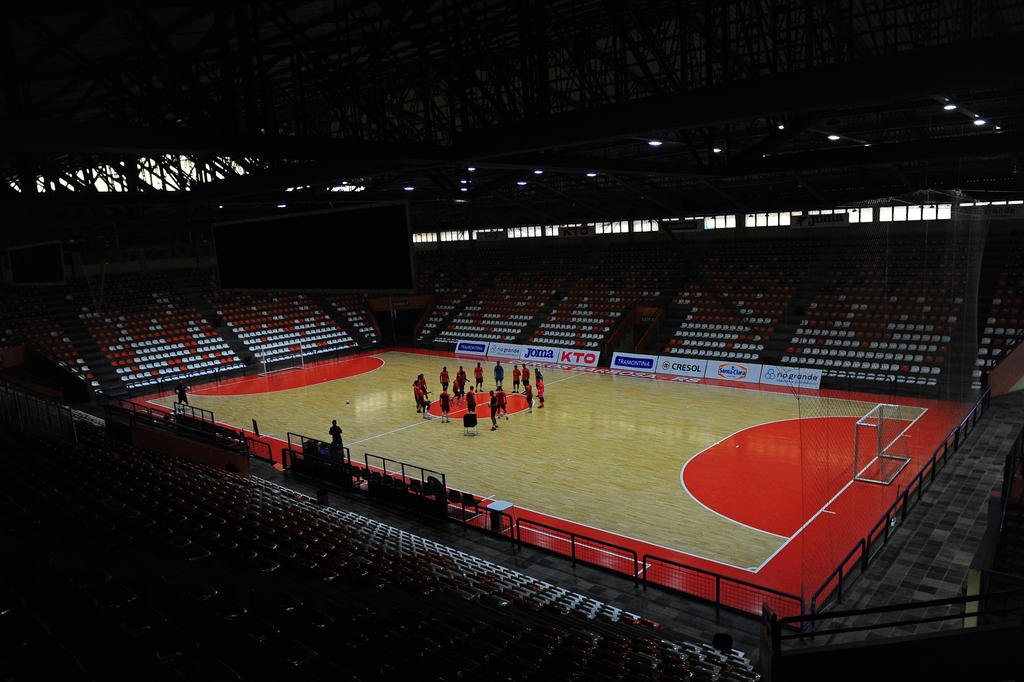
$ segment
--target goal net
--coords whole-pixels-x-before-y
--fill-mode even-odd
[[[876,405],[855,422],[853,480],[883,485],[890,485],[903,469],[910,462],[907,431],[921,413],[921,409],[908,406],[882,403]]]
[[[273,373],[294,369],[304,368],[304,354],[303,344],[296,343],[288,346],[265,346],[259,349],[257,356],[260,367],[259,372],[262,377]]]

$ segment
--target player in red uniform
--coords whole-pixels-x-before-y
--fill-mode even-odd
[[[524,390],[524,393],[528,407],[527,413],[532,413],[533,409],[533,389],[529,382],[524,382],[523,386]]]
[[[440,381],[443,391],[447,391],[449,383],[449,374],[446,366],[445,365],[439,375]]]
[[[466,379],[464,374],[461,376],[457,375],[453,385],[453,401],[458,404],[465,395],[465,387]]]
[[[476,412],[476,397],[471,386],[466,396],[467,404],[467,412],[475,414]]]
[[[505,415],[505,419],[508,420],[507,405],[507,395],[501,387],[498,387],[495,393],[495,398],[497,399],[498,407],[498,416]]]
[[[476,385],[476,390],[479,391],[483,389],[483,375],[484,371],[479,361],[474,369],[474,374]]]
[[[514,365],[513,374],[513,393],[519,393],[520,387],[521,372],[518,365]]]
[[[530,382],[530,371],[528,367],[524,364],[522,368],[522,380],[524,385]]]
[[[439,395],[442,423],[446,423],[450,422],[449,416],[450,406],[450,396],[445,387]]]
[[[467,375],[463,367],[459,365],[459,369],[456,374],[456,379],[461,378],[465,382],[466,378],[467,380]]]
[[[543,378],[538,371],[537,384],[537,393],[539,404],[539,409],[543,409],[545,402],[545,390]]]
[[[420,385],[418,381],[414,381],[412,385],[418,413],[425,411],[424,408],[424,394]]]

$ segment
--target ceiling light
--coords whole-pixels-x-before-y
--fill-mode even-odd
[[[981,126],[986,125],[987,121],[985,119],[981,118],[976,118],[972,123],[976,126]]]
[[[586,177],[593,178],[597,176],[597,173],[592,171],[586,173]]]
[[[777,126],[778,131],[779,130],[783,130],[785,129],[785,125],[783,123],[779,123]]]
[[[411,185],[407,185],[402,188],[406,191],[412,191],[416,188],[415,187]]]
[[[519,180],[516,184],[519,186],[524,186],[528,183],[527,182],[523,180]]]
[[[947,111],[951,111],[957,109],[957,105],[956,105],[952,103],[948,103],[944,105],[943,109]]]
[[[218,209],[223,209],[224,207],[224,205],[223,204],[219,204],[218,207]]]
[[[715,154],[722,152],[722,148],[718,147],[714,147],[712,150]]]
[[[647,143],[648,145],[653,147],[657,147],[662,146],[663,142],[659,140],[653,139],[654,140],[649,140]]]
[[[279,203],[281,204],[277,204],[277,208],[282,209],[287,207],[287,205],[283,203]]]
[[[826,137],[831,141],[837,141],[841,139],[839,135],[834,134],[830,134]]]
[[[464,192],[468,192],[468,188],[466,187],[462,187],[461,186],[460,191]]]
[[[468,180],[466,179],[460,179],[460,183],[463,184],[467,184],[468,182]]]
[[[467,169],[468,172],[474,172],[476,171],[476,167],[472,166],[467,167]]]
[[[532,172],[536,175],[540,175],[543,174],[544,171],[541,169],[536,169]]]

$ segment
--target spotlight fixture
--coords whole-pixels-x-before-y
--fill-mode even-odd
[[[722,148],[718,147],[715,147],[712,149],[713,153],[720,153],[722,152]]]
[[[527,184],[527,182],[523,180],[520,180],[515,183],[519,186],[526,186]]]
[[[279,204],[277,204],[277,208],[282,209],[286,208],[287,206],[287,204],[281,203]]]
[[[536,169],[532,172],[536,175],[541,175],[545,172],[541,169]]]
[[[415,187],[411,185],[407,185],[402,188],[406,191],[412,191],[416,188]]]
[[[460,190],[462,192],[468,192],[468,188],[466,187],[461,187]]]
[[[839,135],[834,134],[830,134],[826,137],[831,141],[837,141],[841,139]]]
[[[598,174],[595,172],[591,171],[586,173],[586,177],[593,178],[597,176]]]
[[[224,205],[222,204],[220,204],[216,207],[219,209],[223,209],[224,207]]]
[[[785,130],[785,124],[781,123],[780,122],[777,126],[777,129],[780,130]]]
[[[661,141],[656,139],[652,139],[647,142],[648,145],[654,147],[658,147],[662,145],[664,143]]]
[[[460,179],[459,183],[464,185],[468,183],[468,180],[466,179]]]
[[[986,125],[987,121],[983,118],[977,118],[972,122],[976,126],[981,126]]]
[[[474,166],[470,166],[466,168],[468,172],[474,172],[476,171],[476,167]]]
[[[957,109],[957,105],[954,104],[950,102],[951,103],[944,104],[943,109],[947,111],[952,111]]]

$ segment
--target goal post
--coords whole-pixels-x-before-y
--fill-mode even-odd
[[[304,348],[302,342],[298,342],[288,346],[261,346],[256,353],[259,364],[259,374],[264,377],[276,372],[304,368]]]
[[[900,405],[880,403],[876,405],[855,423],[853,480],[882,485],[890,485],[910,461],[907,431],[920,414],[920,409]]]

